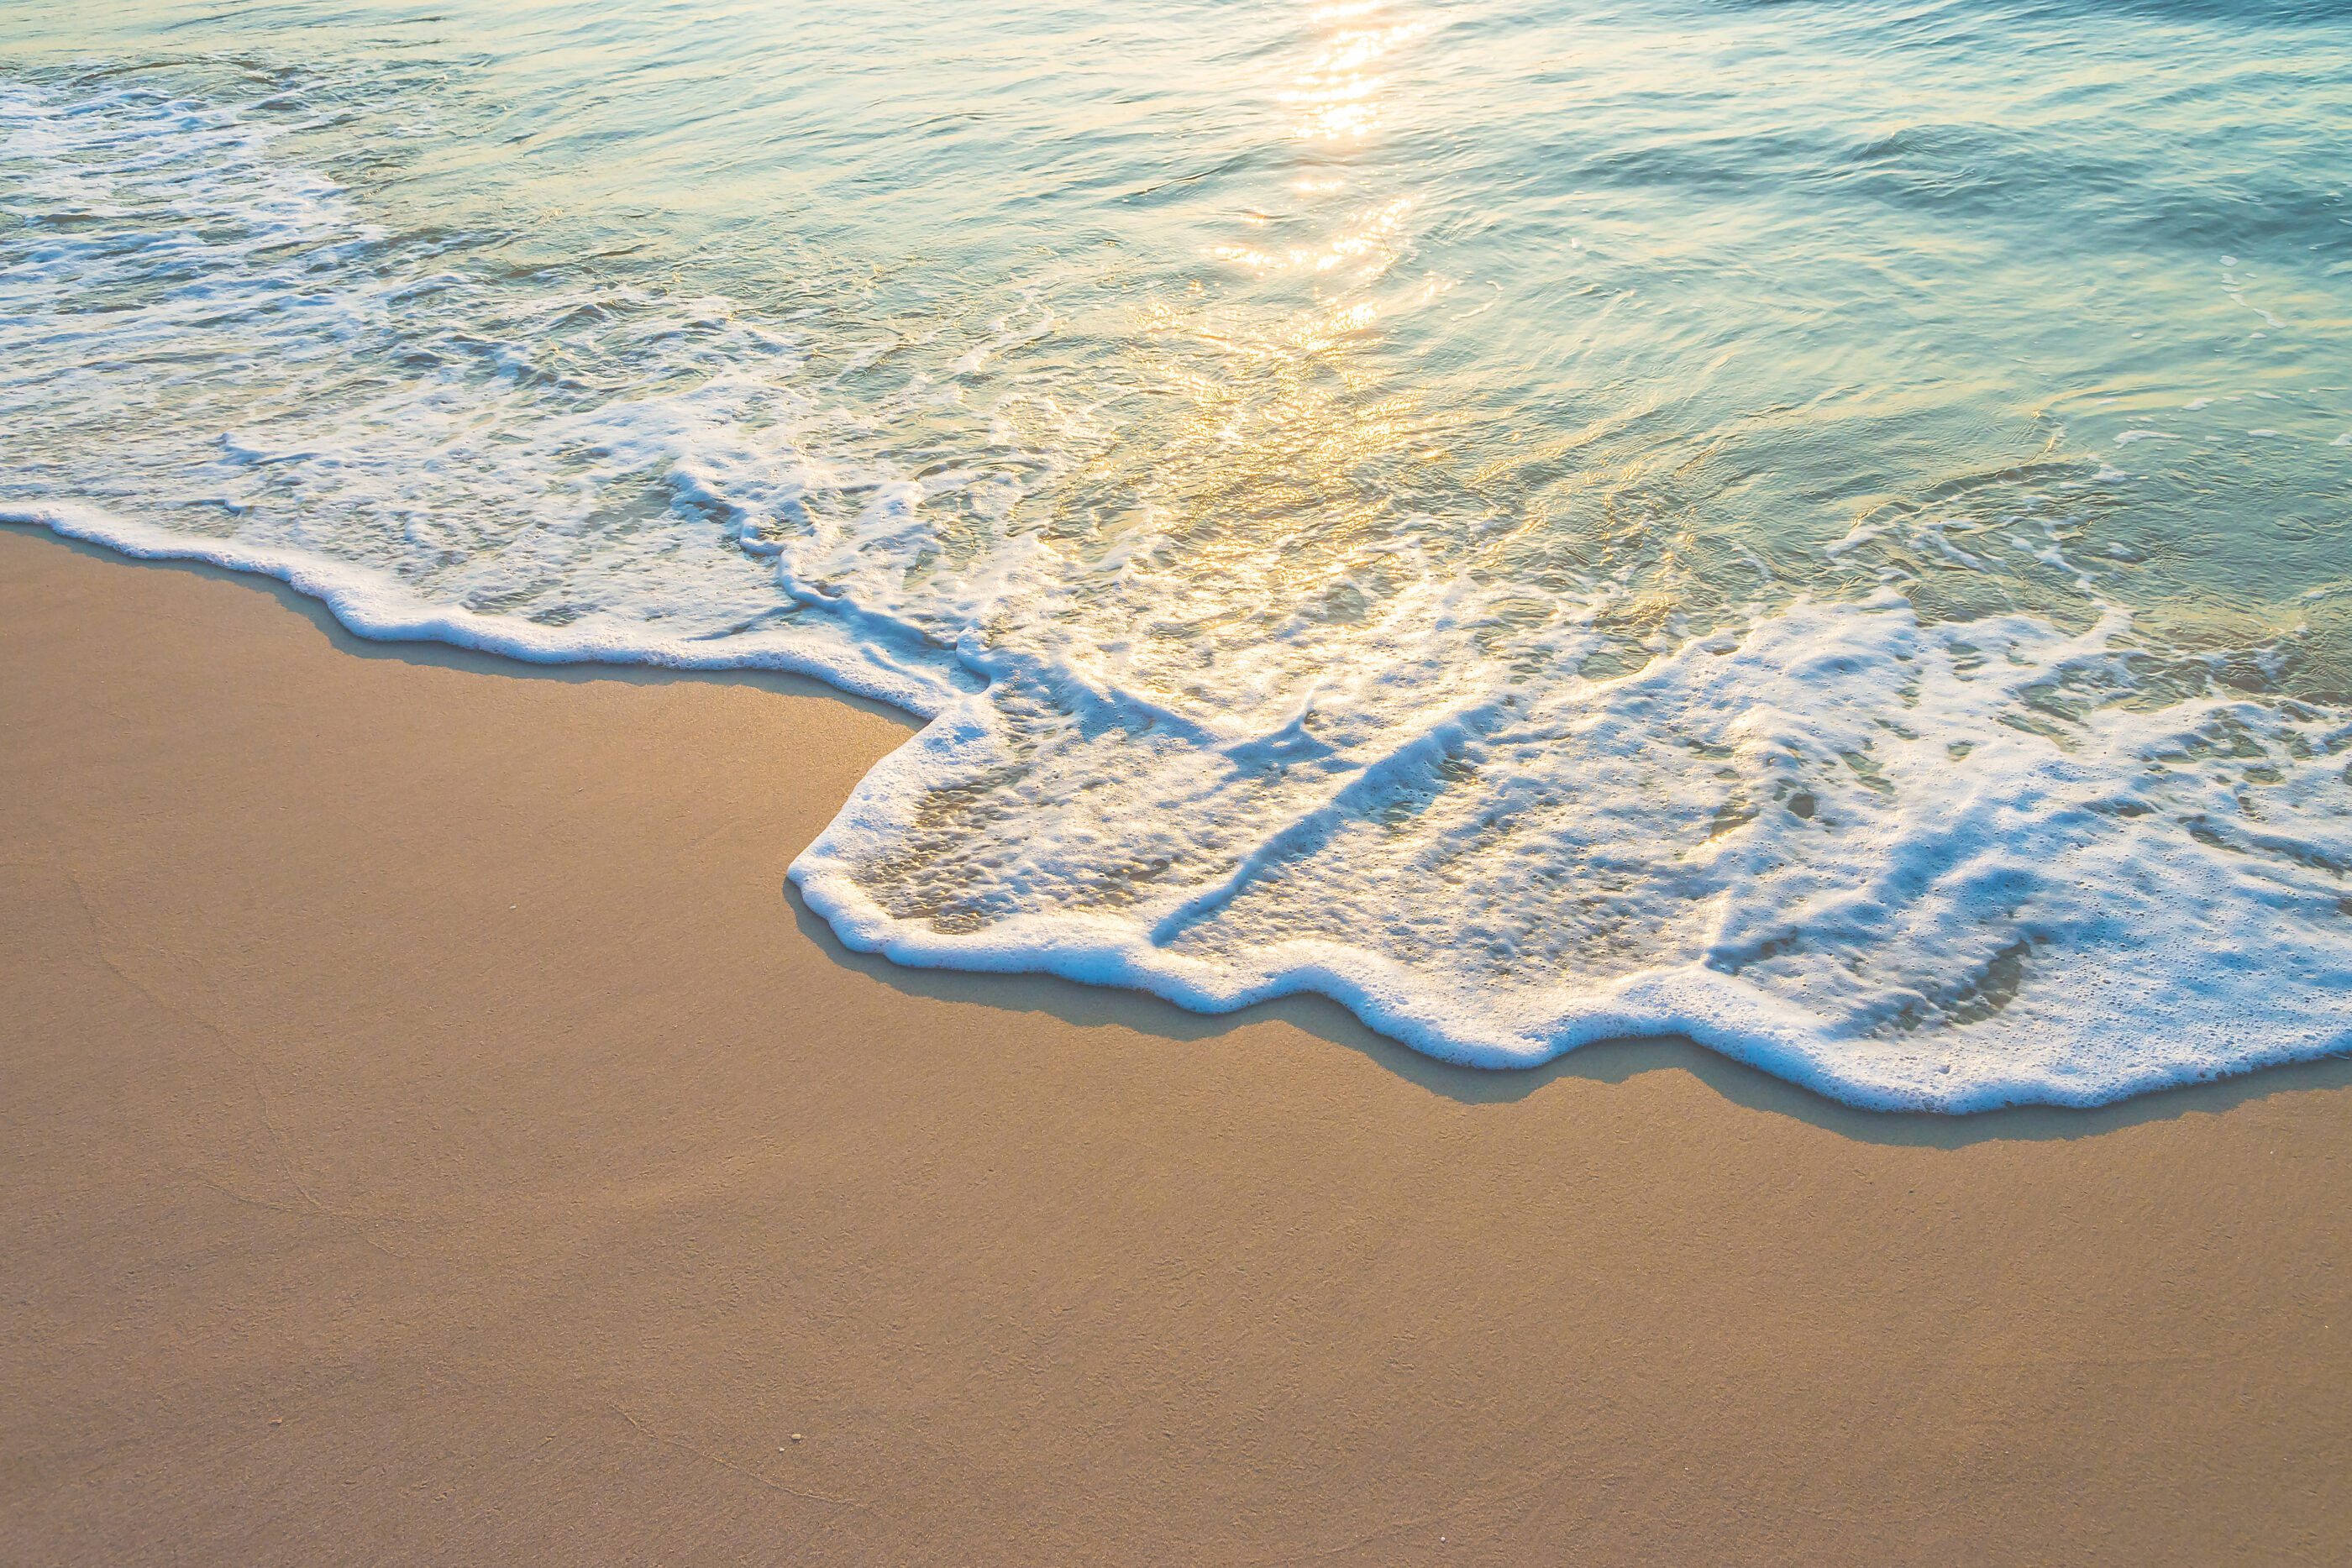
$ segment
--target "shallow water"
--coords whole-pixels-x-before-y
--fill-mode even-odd
[[[509,5],[466,16],[322,1],[258,8],[20,6],[0,26],[0,509],[141,553],[194,554],[287,576],[371,635],[437,637],[532,657],[801,668],[932,716],[793,869],[844,939],[918,965],[1054,970],[1215,1009],[1311,988],[1433,1054],[1507,1066],[1611,1034],[1675,1030],[1854,1103],[1962,1110],[2022,1099],[2079,1103],[2339,1048],[2352,1030],[2352,576],[2346,165],[2352,26],[2321,5],[1175,5],[1129,17],[1083,8]]]

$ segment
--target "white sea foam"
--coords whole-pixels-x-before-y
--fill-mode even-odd
[[[2130,612],[2095,595],[2138,552],[2107,540],[2094,571],[2068,553],[2090,525],[2016,477],[1861,525],[1810,549],[1834,579],[1738,548],[1740,595],[1815,584],[1690,624],[1606,573],[1507,570],[1549,546],[1532,516],[1463,528],[1385,495],[1378,529],[1188,533],[1177,482],[1234,464],[1265,423],[1201,392],[1216,419],[1155,425],[1144,375],[1040,350],[1061,321],[1049,290],[1010,288],[980,311],[902,329],[600,276],[478,267],[445,240],[394,232],[234,111],[126,89],[83,99],[0,92],[0,153],[26,232],[0,269],[0,413],[10,428],[5,517],[146,556],[190,557],[282,578],[366,637],[436,639],[526,659],[797,669],[931,720],[868,778],[791,873],[848,944],[918,966],[1054,972],[1215,1010],[1313,989],[1434,1056],[1523,1066],[1601,1037],[1673,1031],[1854,1104],[1960,1111],[2025,1100],[2080,1104],[2336,1049],[2352,1032],[2352,814],[2341,714],[2227,691],[2152,701]],[[1983,579],[2023,559],[2049,570],[2080,613],[1935,619],[1854,577]],[[2042,477],[2113,509],[2121,470],[2077,457]],[[1311,397],[1304,373],[1283,385],[1288,419]],[[1246,347],[1264,362],[1286,351],[1272,331]],[[1321,449],[1268,467],[1286,484]]]
[[[1490,1066],[1531,1062],[1593,1038],[1671,1030],[1857,1103],[1962,1110],[2026,1099],[2080,1103],[2326,1049],[2352,1028],[2352,936],[2339,882],[2352,848],[2335,726],[2222,700],[2023,729],[2035,687],[2114,678],[2120,616],[2075,639],[2023,618],[1926,630],[1892,597],[1856,606],[1808,605],[1760,621],[1745,637],[1692,643],[1633,677],[1533,694],[1501,683],[1425,700],[1453,665],[1444,652],[1373,678],[1420,696],[1418,722],[1371,719],[1361,689],[1303,700],[1290,726],[1206,746],[1129,713],[1080,742],[1040,745],[1006,681],[955,706],[870,779],[793,873],[847,940],[911,964],[1053,971],[1219,1009],[1302,988],[1327,991],[1423,1051]],[[1049,810],[926,840],[908,827],[978,781],[1014,772]],[[1114,883],[1108,873],[1139,863],[1151,877]]]

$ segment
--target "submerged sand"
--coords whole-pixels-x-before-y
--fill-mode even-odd
[[[23,528],[0,529],[0,1152],[2,1561],[76,1563],[2328,1563],[2352,1557],[2352,1067],[2337,1060],[2081,1113],[2038,1109],[1955,1121],[1852,1113],[1673,1040],[1595,1047],[1535,1073],[1481,1075],[1414,1058],[1313,999],[1216,1019],[1050,980],[908,972],[844,952],[793,897],[783,872],[908,721],[801,682],[522,666],[436,648],[358,643],[283,590],[208,569],[134,565]]]

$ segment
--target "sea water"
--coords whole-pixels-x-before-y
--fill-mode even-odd
[[[846,943],[918,966],[1050,971],[1214,1009],[1312,989],[1433,1055],[1510,1067],[1611,1035],[1674,1031],[1854,1104],[1958,1111],[2027,1100],[2080,1104],[2340,1049],[2352,1035],[2352,23],[2332,0],[1827,0],[1800,6],[1715,0],[1179,0],[1153,6],[522,3],[18,4],[0,22],[0,513],[141,555],[195,557],[285,578],[365,636],[444,639],[530,659],[797,669],[930,720],[863,783],[792,874]]]

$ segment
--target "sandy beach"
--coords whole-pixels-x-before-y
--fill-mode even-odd
[[[845,952],[786,886],[784,869],[909,722],[800,681],[518,665],[434,647],[362,643],[278,586],[199,567],[139,565],[19,527],[0,530],[5,998],[0,1559],[22,1563],[2322,1563],[2352,1554],[2352,1063],[2336,1060],[2079,1113],[2018,1110],[1958,1121],[1853,1113],[1671,1040],[1595,1047],[1534,1073],[1484,1075],[1418,1059],[1310,998],[1217,1019],[1055,981],[911,972]]]

